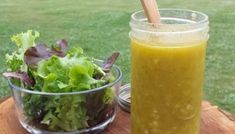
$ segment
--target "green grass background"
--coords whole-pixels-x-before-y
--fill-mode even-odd
[[[112,51],[121,51],[121,56],[117,63],[121,68],[124,74],[124,82],[129,82],[130,74],[130,47],[128,33],[130,29],[129,24],[130,16],[134,11],[141,10],[141,6],[139,0],[55,0],[0,0],[0,72],[3,72],[6,68],[4,64],[4,57],[7,52],[11,52],[15,45],[10,42],[11,35],[30,29],[37,30],[41,33],[40,41],[47,43],[54,43],[57,39],[66,38],[72,46],[80,45],[91,56],[101,59],[110,55]],[[235,0],[158,0],[160,8],[183,8],[202,11],[209,15],[210,19],[210,37],[206,60],[206,73],[204,91],[205,98],[227,110],[235,114],[235,9]],[[10,93],[5,80],[1,76],[0,83],[0,98],[10,94]]]

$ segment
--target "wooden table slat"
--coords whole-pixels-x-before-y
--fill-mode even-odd
[[[209,102],[205,101],[203,101],[202,105],[202,109],[201,130],[201,134],[235,134],[235,119],[233,115],[224,111],[220,109],[216,106],[212,106]],[[12,98],[8,98],[1,102],[0,100],[0,134],[28,134],[20,124],[17,118],[15,113],[15,109]],[[118,111],[117,116],[114,121],[102,134],[130,134],[130,115],[119,108]]]

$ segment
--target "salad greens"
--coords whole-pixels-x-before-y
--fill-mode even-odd
[[[25,70],[26,68],[23,59],[25,51],[29,48],[35,46],[35,41],[39,36],[40,35],[39,32],[34,32],[34,35],[32,30],[28,30],[26,33],[22,33],[12,36],[11,40],[17,45],[18,49],[11,54],[6,54],[6,62],[9,68],[8,72],[9,71],[13,71],[22,70],[27,71]]]
[[[119,53],[115,53],[104,62],[102,66],[96,65],[94,59],[85,55],[82,49],[78,47],[70,49],[68,49],[68,42],[63,39],[59,41],[50,48],[46,44],[35,43],[40,34],[29,29],[27,32],[14,35],[11,39],[18,47],[18,49],[12,53],[6,55],[6,63],[9,67],[8,72],[3,73],[4,77],[9,77],[13,80],[18,82],[20,86],[27,88],[29,90],[54,93],[72,92],[88,90],[99,87],[100,87],[115,80],[111,72],[111,68],[119,55]],[[114,94],[111,88],[109,86],[103,90],[88,94],[82,94],[49,96],[25,93],[22,96],[23,110],[29,124],[39,128],[51,131],[73,131],[94,126],[111,117],[114,112]]]

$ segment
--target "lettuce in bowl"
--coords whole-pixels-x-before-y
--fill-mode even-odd
[[[121,74],[114,76],[112,69],[114,63],[119,55],[118,51],[114,53],[103,62],[94,60],[94,59],[84,54],[83,49],[79,47],[68,49],[68,42],[64,39],[58,41],[55,45],[50,46],[40,43],[36,43],[36,39],[40,36],[39,32],[34,32],[30,30],[29,31],[12,36],[12,40],[18,47],[18,49],[10,54],[6,54],[6,62],[9,69],[3,75],[8,78],[9,84],[13,91],[13,96],[19,109],[18,110],[22,116],[18,119],[25,124],[29,125],[31,129],[35,128],[39,130],[58,132],[68,132],[87,129],[96,126],[114,116],[116,103],[115,100],[115,94],[113,86],[115,82],[120,82]]]

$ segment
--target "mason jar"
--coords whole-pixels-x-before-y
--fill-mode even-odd
[[[131,45],[131,89],[131,134],[199,134],[200,122],[200,117],[202,94],[204,75],[205,58],[208,36],[209,25],[208,16],[203,13],[196,11],[181,9],[160,9],[161,20],[161,24],[148,23],[144,11],[139,11],[132,14],[130,23],[131,29],[130,33]]]

